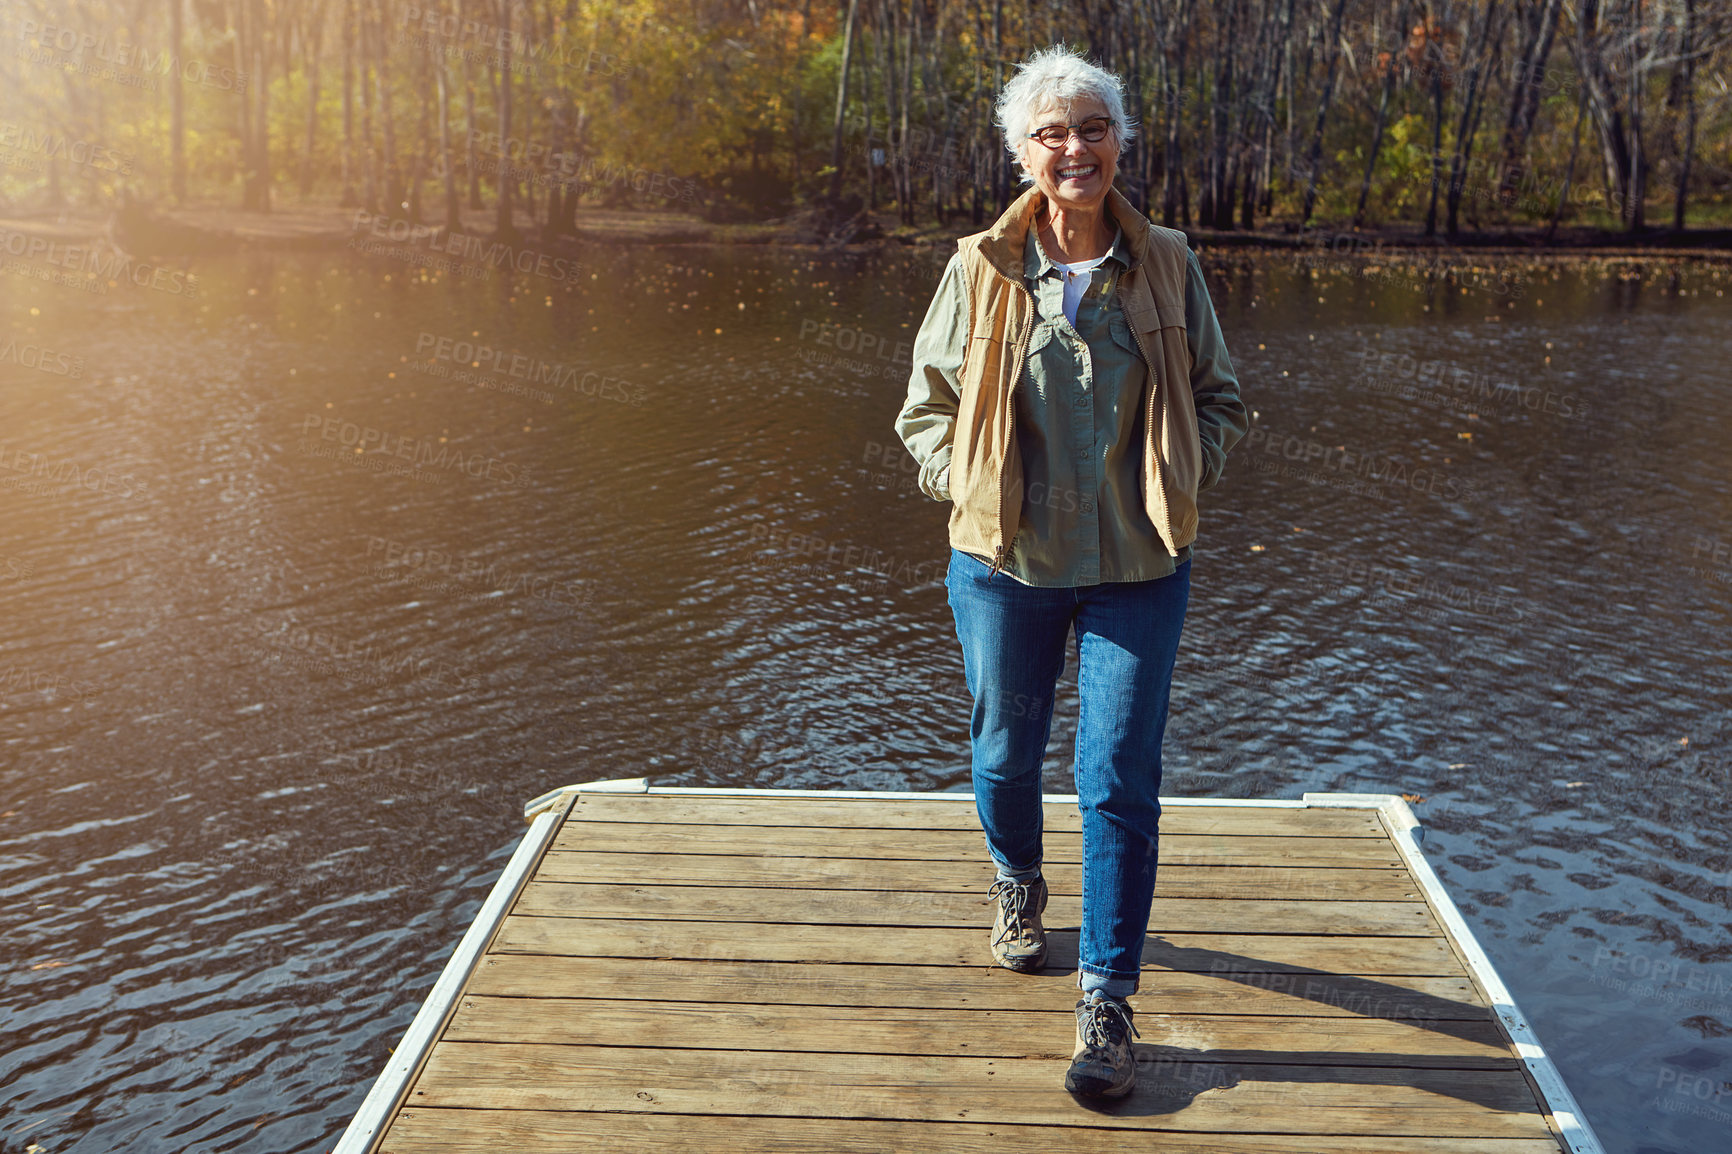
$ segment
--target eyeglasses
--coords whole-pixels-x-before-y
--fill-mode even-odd
[[[1035,140],[1051,150],[1061,149],[1066,145],[1073,130],[1085,142],[1090,144],[1102,141],[1113,127],[1112,119],[1103,116],[1091,118],[1078,125],[1049,125],[1028,134],[1028,138]]]

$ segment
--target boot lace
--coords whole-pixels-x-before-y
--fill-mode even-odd
[[[1023,884],[1011,879],[1000,879],[993,884],[989,891],[989,895],[996,897],[1003,913],[1004,927],[994,943],[998,944],[1032,935],[1032,926],[1028,908],[1036,888],[1035,883]]]
[[[1127,1033],[1132,1037],[1140,1037],[1125,1005],[1111,998],[1096,1000],[1091,998],[1080,1024],[1084,1046],[1089,1049],[1108,1049],[1125,1042]]]

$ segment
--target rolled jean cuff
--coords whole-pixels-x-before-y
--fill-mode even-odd
[[[1098,989],[1107,996],[1123,1000],[1138,991],[1140,974],[1126,975],[1084,965],[1079,967],[1079,986],[1086,995]]]
[[[1030,869],[1022,871],[1015,871],[1007,869],[1003,864],[994,861],[997,880],[1011,880],[1021,885],[1027,885],[1031,884],[1042,876],[1041,868],[1038,863]]]

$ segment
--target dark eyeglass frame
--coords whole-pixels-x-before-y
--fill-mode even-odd
[[[1110,116],[1103,115],[1091,117],[1079,124],[1059,125],[1048,125],[1026,135],[1029,139],[1034,140],[1050,150],[1059,150],[1066,146],[1073,132],[1086,143],[1098,143],[1104,139],[1108,133],[1116,128],[1116,124]],[[1065,132],[1063,138],[1053,142],[1043,139],[1043,135],[1061,129]],[[1098,136],[1091,138],[1084,130],[1096,124],[1102,125]]]

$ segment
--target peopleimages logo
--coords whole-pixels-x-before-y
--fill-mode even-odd
[[[95,280],[96,284],[125,283],[191,298],[199,295],[198,277],[184,272],[134,260],[117,249],[105,256],[95,246],[71,245],[9,229],[0,228],[0,254],[67,270]]]
[[[373,569],[378,576],[393,576],[398,569],[418,580],[440,573],[458,586],[468,585],[481,597],[491,597],[494,593],[521,594],[532,598],[575,608],[591,601],[593,592],[570,581],[558,581],[544,575],[522,570],[514,571],[498,560],[484,561],[472,556],[459,556],[444,550],[377,536],[369,536],[363,557],[376,558]]]
[[[62,674],[25,669],[10,664],[0,669],[0,700],[7,700],[22,692],[41,692],[51,700],[62,688],[76,700],[83,700],[96,690],[96,684],[85,680],[69,680]]]
[[[552,149],[546,144],[478,129],[468,133],[468,148],[483,155],[477,163],[477,170],[545,185],[579,185],[593,188],[617,184],[638,192],[667,199],[694,201],[703,199],[703,188],[697,182],[627,163],[607,161],[592,153]],[[435,160],[434,176],[444,176],[442,162]]]
[[[20,21],[18,40],[28,45],[33,39],[38,51],[26,57],[33,63],[69,64],[88,55],[112,68],[121,80],[126,71],[140,77],[150,76],[163,77],[177,75],[185,82],[237,93],[245,93],[248,76],[244,71],[216,66],[194,59],[184,60],[164,49],[154,54],[140,45],[123,39],[111,40],[107,35],[81,31],[25,18]],[[64,54],[70,59],[63,61],[54,60],[54,53]],[[82,70],[92,71],[87,63]],[[29,48],[20,48],[21,56]]]
[[[1260,445],[1264,454],[1284,458],[1298,472],[1315,474],[1320,477],[1335,476],[1352,477],[1379,485],[1394,485],[1451,499],[1476,497],[1476,486],[1469,480],[1458,480],[1433,468],[1406,464],[1384,454],[1357,452],[1341,445],[1330,446],[1314,439],[1272,433],[1261,426],[1254,426],[1245,439],[1245,451],[1254,452]]]
[[[469,687],[470,681],[442,656],[426,656],[412,648],[406,652],[388,650],[371,641],[359,641],[290,621],[274,626],[264,620],[255,622],[255,639],[273,652],[268,660],[289,669],[338,675],[346,680],[372,684],[384,684],[424,678],[458,688]]]
[[[528,383],[641,406],[648,395],[645,388],[617,377],[504,349],[496,349],[486,344],[422,331],[417,335],[416,354],[431,354],[431,360],[488,372]],[[552,401],[551,393],[527,387],[507,388],[502,391],[521,392],[538,400]],[[490,388],[500,388],[498,384],[469,375],[456,378]],[[435,376],[453,375],[445,372],[429,372]]]
[[[15,340],[9,340],[0,347],[0,364],[10,363],[53,375],[64,376],[75,379],[82,377],[84,366],[83,358],[28,343],[21,343]]]
[[[530,483],[527,468],[479,452],[467,454],[454,446],[427,438],[411,438],[317,413],[304,416],[301,428],[303,442],[309,440],[316,429],[319,439],[351,449],[356,456],[383,455],[410,462],[415,470],[444,469],[465,474],[476,479],[488,478],[512,485],[525,486]]]
[[[846,541],[829,541],[815,534],[803,534],[773,527],[764,523],[754,523],[748,532],[751,542],[772,547],[778,555],[771,567],[809,576],[864,570],[877,578],[907,585],[927,583],[939,576],[947,560],[929,560],[914,562],[889,555],[877,547]]]
[[[476,235],[450,231],[438,226],[420,224],[357,210],[348,245],[364,252],[378,251],[393,256],[383,244],[371,245],[363,236],[407,247],[409,251],[425,245],[429,264],[444,268],[454,263],[440,259],[445,255],[455,257],[457,262],[479,271],[504,269],[539,276],[562,283],[577,282],[586,268],[580,262],[546,252],[515,246]]]
[[[0,488],[21,488],[29,492],[52,493],[57,487],[79,489],[129,499],[147,488],[147,483],[128,473],[118,475],[106,465],[94,465],[68,458],[55,459],[45,454],[10,448],[10,442],[0,441]],[[23,474],[23,478],[11,476],[12,473]]]
[[[400,37],[407,32],[418,33],[421,41],[417,46],[430,47],[433,38],[448,41],[461,52],[469,46],[489,54],[477,59],[503,58],[506,53],[538,63],[612,77],[622,77],[633,71],[633,66],[618,52],[600,52],[567,44],[561,38],[545,37],[532,38],[516,28],[509,29],[483,20],[461,19],[456,13],[409,4],[399,14]],[[518,70],[522,70],[520,61],[513,60]]]
[[[1491,376],[1441,359],[1418,360],[1408,354],[1364,348],[1348,355],[1359,360],[1360,370],[1350,383],[1371,392],[1394,396],[1407,400],[1420,400],[1460,409],[1487,410],[1495,406],[1532,411],[1565,419],[1583,419],[1590,409],[1579,397]]]
[[[53,160],[61,160],[76,166],[128,175],[132,172],[133,159],[106,146],[52,132],[36,130],[9,120],[0,120],[0,147]]]

